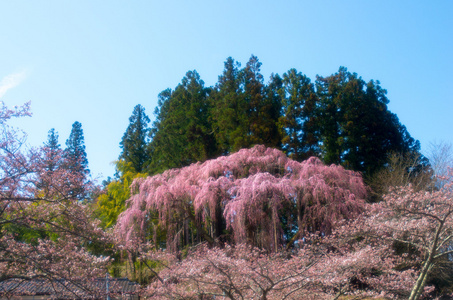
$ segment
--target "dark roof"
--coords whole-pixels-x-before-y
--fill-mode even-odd
[[[56,299],[93,299],[106,298],[107,283],[105,278],[98,278],[98,279],[83,281],[54,280],[36,279],[29,280],[19,279],[10,279],[0,282],[0,295],[5,296],[48,295]],[[129,281],[127,278],[108,278],[109,296],[122,295],[136,295],[140,292],[140,287],[137,283]]]

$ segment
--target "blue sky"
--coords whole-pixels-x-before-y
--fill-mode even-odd
[[[372,79],[379,80],[388,93],[390,111],[397,114],[412,136],[420,141],[424,150],[433,141],[453,142],[453,97],[450,90],[453,85],[453,1],[301,1],[202,1],[196,0],[186,1],[45,0],[23,0],[19,1],[0,1],[0,100],[11,106],[31,101],[33,117],[17,120],[14,124],[28,132],[28,144],[39,147],[47,138],[48,129],[55,128],[60,136],[60,143],[63,148],[74,121],[82,122],[90,168],[94,176],[102,173],[103,178],[114,174],[113,161],[117,159],[120,152],[119,143],[128,125],[128,119],[135,105],[142,104],[153,121],[158,93],[167,88],[175,88],[187,71],[196,69],[207,86],[214,85],[222,71],[225,59],[230,56],[245,65],[251,54],[257,55],[263,65],[261,70],[266,80],[272,72],[282,74],[292,67],[314,79],[316,75],[327,76],[336,72],[343,65],[367,81]]]

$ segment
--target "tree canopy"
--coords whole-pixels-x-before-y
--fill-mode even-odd
[[[120,146],[122,150],[119,159],[123,159],[126,163],[130,163],[135,172],[138,173],[142,172],[146,169],[146,165],[150,160],[148,145],[149,141],[149,132],[148,123],[151,121],[145,112],[145,108],[141,105],[136,105],[130,118],[129,119],[129,124],[124,134],[120,143]]]
[[[74,172],[89,173],[87,156],[82,125],[80,122],[77,121],[73,123],[70,135],[66,142],[65,155],[68,163],[67,168],[73,170]]]
[[[80,186],[84,183],[87,182],[90,171],[88,168],[88,162],[82,124],[77,121],[73,123],[69,138],[66,141],[66,147],[63,153],[64,157],[64,160],[62,168],[71,172],[75,175],[72,179],[79,183],[73,184],[74,188],[71,190],[72,196],[77,198],[80,200],[86,199],[88,196],[85,190]]]
[[[358,74],[349,72],[346,67],[340,67],[336,73],[326,77],[317,76],[314,82],[304,74],[293,68],[281,75],[272,74],[267,83],[261,73],[262,64],[256,56],[252,55],[244,67],[229,56],[224,64],[224,69],[214,86],[206,88],[197,71],[189,71],[175,89],[166,89],[160,93],[154,121],[150,133],[147,151],[141,145],[127,151],[126,137],[132,138],[130,126],[127,130],[122,141],[123,152],[121,158],[129,157],[129,151],[141,151],[147,155],[130,156],[148,160],[140,164],[148,165],[146,172],[156,174],[171,168],[180,168],[195,162],[215,158],[260,144],[282,150],[293,159],[301,161],[315,155],[327,164],[339,164],[350,170],[362,172],[367,180],[387,165],[388,158],[394,153],[417,156],[420,150],[420,144],[411,137],[405,126],[400,123],[397,116],[389,111],[387,93],[377,80],[364,81]],[[147,140],[141,137],[140,144]],[[144,172],[142,167],[136,172]]]
[[[179,169],[172,169],[151,177],[135,179],[131,187],[135,192],[128,201],[127,208],[119,217],[117,227],[118,233],[128,241],[151,239],[152,218],[158,215],[159,224],[166,230],[167,236],[166,240],[168,249],[177,249],[189,243],[195,243],[193,235],[198,235],[198,240],[214,244],[217,238],[232,239],[237,243],[246,243],[276,251],[287,244],[295,236],[300,237],[309,232],[319,231],[326,234],[331,232],[333,224],[338,220],[352,218],[361,212],[367,192],[366,188],[359,174],[334,165],[326,166],[318,159],[313,157],[301,163],[287,158],[281,151],[260,145],[249,149],[243,149],[233,154]]]
[[[380,87],[379,83],[372,80],[367,83],[356,74],[348,72],[346,68],[341,67],[336,74],[324,78],[318,76],[316,82],[319,105],[318,123],[320,136],[322,158],[327,163],[341,164],[350,169],[360,171],[367,175],[372,175],[386,164],[388,157],[391,153],[398,153],[402,154],[419,152],[420,148],[418,141],[411,138],[405,127],[399,123],[397,116],[388,110],[387,105],[389,101],[386,96],[386,91]]]
[[[209,105],[208,100],[208,95],[209,89],[204,87],[204,83],[196,71],[189,71],[174,91],[168,89],[159,94],[158,106],[155,111],[156,119],[151,130],[151,134],[152,140],[149,146],[151,153],[151,164],[150,169],[151,173],[161,172],[170,168],[176,168],[186,166],[194,162],[205,160],[215,155],[215,141],[212,134],[211,125],[208,120]]]
[[[95,255],[87,249],[106,239],[105,233],[97,226],[97,222],[92,219],[88,209],[79,200],[77,190],[88,194],[93,186],[88,182],[79,179],[85,176],[85,168],[62,168],[60,162],[64,160],[64,153],[59,150],[55,132],[50,130],[49,140],[42,148],[25,148],[22,135],[7,125],[7,121],[11,118],[29,116],[29,104],[12,110],[3,105],[0,111],[1,136],[0,141],[0,282],[13,278],[20,280],[40,279],[49,281],[56,280],[68,283],[76,282],[78,287],[85,290],[87,282],[80,282],[80,279],[94,278],[104,273],[111,258]],[[77,125],[69,140],[68,147],[80,145]],[[0,291],[2,297],[4,291]]]

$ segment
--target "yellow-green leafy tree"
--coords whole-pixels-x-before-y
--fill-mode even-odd
[[[130,198],[131,196],[130,186],[134,179],[147,176],[147,173],[137,173],[133,167],[131,162],[126,162],[123,160],[116,161],[116,167],[118,174],[120,174],[119,178],[108,183],[104,193],[98,197],[96,207],[95,209],[98,217],[101,221],[102,227],[107,228],[111,227],[116,224],[116,221],[119,214],[125,210],[126,200]]]

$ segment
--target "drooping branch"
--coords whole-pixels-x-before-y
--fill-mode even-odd
[[[335,221],[352,218],[362,211],[367,190],[360,175],[335,165],[326,166],[318,159],[312,158],[301,163],[291,160],[280,151],[262,146],[256,146],[250,149],[243,149],[233,154],[183,168],[169,170],[151,177],[136,179],[131,187],[131,191],[136,193],[128,200],[128,208],[119,216],[117,229],[124,237],[136,235],[130,231],[138,230],[137,234],[141,236],[147,231],[148,226],[147,212],[157,212],[161,226],[169,228],[169,220],[175,218],[175,222],[182,223],[187,215],[203,239],[212,245],[222,232],[232,231],[232,238],[238,243],[248,242],[277,251],[282,244],[290,247],[301,233],[318,231],[329,233]],[[167,239],[172,239],[172,230],[167,230]],[[294,238],[294,227],[299,231]]]

